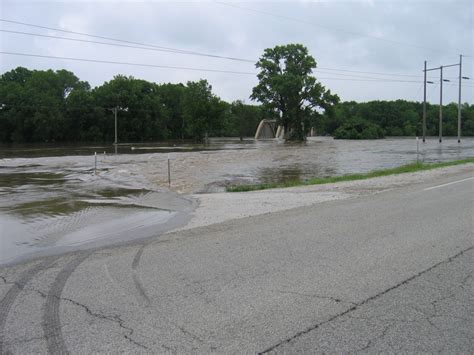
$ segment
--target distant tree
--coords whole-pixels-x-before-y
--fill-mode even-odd
[[[186,86],[180,83],[178,84],[166,83],[168,84],[163,84],[158,87],[157,91],[163,104],[168,116],[167,126],[167,130],[169,133],[169,138],[174,139],[180,139],[184,140],[186,136],[185,124],[183,112],[183,101],[186,89]]]
[[[313,115],[319,109],[331,111],[331,107],[339,101],[338,96],[325,89],[312,75],[312,71],[316,66],[316,61],[308,52],[307,48],[300,44],[290,44],[282,46],[277,46],[273,48],[265,49],[264,53],[255,66],[260,70],[258,76],[259,82],[257,86],[253,88],[251,99],[259,101],[279,115],[278,120],[285,130],[286,139],[304,140],[306,131],[310,129],[310,122]]]
[[[64,70],[30,71],[21,66],[11,71],[3,74],[0,79],[0,101],[2,108],[0,115],[0,139],[4,142],[51,142],[68,140],[67,131],[69,130],[64,115],[66,99],[74,90],[85,90],[89,88],[88,83],[80,81],[73,73]]]
[[[212,94],[212,86],[205,80],[201,80],[197,82],[188,82],[186,88],[182,103],[183,107],[183,116],[187,135],[200,142],[204,141],[211,132],[218,130],[223,123],[222,117],[225,111],[225,108],[220,99]]]
[[[123,109],[118,116],[119,141],[157,141],[167,139],[192,139],[200,142],[207,136],[253,136],[261,118],[278,117],[280,124],[287,122],[287,133],[291,130],[295,139],[303,136],[309,127],[315,127],[318,133],[343,138],[362,139],[382,136],[421,135],[422,103],[402,100],[390,101],[372,101],[359,103],[352,101],[333,104],[338,99],[314,80],[310,74],[314,60],[301,45],[290,45],[266,51],[259,62],[261,80],[253,92],[264,105],[247,105],[240,101],[226,103],[212,93],[212,88],[206,80],[184,84],[157,84],[136,78],[119,75],[92,90],[87,82],[82,81],[71,72],[64,70],[29,70],[21,66],[0,75],[0,143],[114,141],[114,118],[110,108],[117,106]],[[451,103],[443,106],[443,135],[457,135],[457,104]],[[474,106],[467,103],[462,105],[462,136],[474,136]],[[427,103],[427,135],[438,135],[439,106]]]
[[[375,124],[363,119],[359,117],[356,117],[346,122],[334,131],[334,138],[339,139],[374,139],[383,138],[384,134],[383,129],[379,126]]]
[[[259,123],[264,117],[264,114],[262,108],[258,106],[247,105],[242,101],[239,100],[232,102],[231,107],[232,132],[234,136],[238,136],[241,140],[245,137],[254,136]]]
[[[104,139],[112,142],[114,131],[114,118],[112,113],[108,109],[118,107],[118,135],[119,141],[151,141],[165,139],[169,137],[168,125],[169,113],[161,99],[159,92],[159,86],[153,83],[147,81],[119,75],[117,75],[110,81],[95,89],[93,93],[96,105],[104,109],[104,120],[96,122],[96,126],[104,132]]]

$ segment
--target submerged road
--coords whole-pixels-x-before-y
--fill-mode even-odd
[[[0,269],[0,353],[129,352],[242,352],[406,351],[472,352],[474,348],[474,245],[474,173],[465,171],[364,197],[335,201],[178,232],[130,245],[78,252],[44,258]]]

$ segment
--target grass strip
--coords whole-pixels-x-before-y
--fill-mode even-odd
[[[380,170],[376,170],[362,174],[353,174],[330,177],[312,178],[308,180],[292,180],[283,182],[251,184],[245,185],[238,185],[228,186],[226,189],[227,192],[241,192],[261,190],[276,188],[281,188],[299,186],[325,184],[346,181],[360,180],[383,176],[407,173],[433,169],[470,163],[474,163],[474,157],[452,161],[436,163],[425,163],[419,162],[408,164],[393,168]]]

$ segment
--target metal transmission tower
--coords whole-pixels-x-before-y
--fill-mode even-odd
[[[458,108],[458,122],[457,126],[458,130],[457,134],[458,142],[459,144],[461,141],[461,85],[462,79],[470,79],[467,77],[462,77],[462,55],[460,55],[460,59],[459,63],[447,65],[443,65],[439,67],[427,69],[426,65],[427,63],[425,60],[424,65],[424,91],[423,114],[423,142],[425,142],[426,132],[426,83],[434,83],[426,80],[427,71],[440,70],[440,95],[439,118],[439,142],[442,143],[442,110],[443,88],[443,82],[447,82],[451,81],[447,79],[443,79],[443,68],[459,66],[459,85]]]

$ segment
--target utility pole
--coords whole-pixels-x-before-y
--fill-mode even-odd
[[[469,77],[462,77],[462,55],[460,55],[460,59],[459,63],[441,66],[440,67],[427,69],[426,66],[426,62],[425,60],[424,79],[424,84],[425,90],[424,94],[423,115],[423,142],[425,141],[426,119],[426,107],[425,109],[426,101],[426,83],[433,83],[426,80],[426,72],[434,70],[440,70],[440,95],[439,118],[439,142],[442,143],[442,108],[443,86],[444,81],[448,82],[451,81],[447,79],[443,79],[443,68],[451,67],[455,66],[459,66],[459,86],[458,109],[458,143],[460,143],[461,129],[461,83],[462,79],[469,79]]]
[[[461,141],[461,91],[462,71],[462,54],[460,54],[459,69],[459,86],[458,105],[458,116],[457,129],[458,143],[462,142]]]
[[[427,72],[429,71],[438,70],[442,69],[439,67],[427,69],[427,62],[425,59],[424,66],[424,92],[423,111],[423,143],[425,142],[426,138],[426,133],[427,129],[426,124],[426,85],[427,83],[431,84],[435,84],[434,83],[433,81],[428,81],[427,78]]]
[[[424,64],[424,91],[423,110],[423,125],[422,129],[423,131],[423,135],[422,139],[423,143],[425,143],[426,135],[426,90],[427,66],[427,62],[425,59]]]
[[[117,126],[117,114],[118,108],[117,106],[112,110],[114,111],[115,121],[115,139],[114,144],[117,145],[118,143]]]
[[[117,125],[117,118],[118,106],[116,106],[112,108],[107,109],[114,113],[115,125],[115,139],[113,144],[116,146],[117,146],[118,142]]]
[[[442,104],[443,86],[443,66],[441,66],[440,69],[440,96],[439,115],[439,141],[441,144],[442,140]]]

